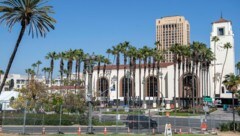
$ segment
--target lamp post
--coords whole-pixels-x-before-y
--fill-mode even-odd
[[[88,73],[88,80],[87,95],[88,111],[88,123],[87,134],[94,134],[92,124],[92,107],[93,109],[92,100],[92,79],[93,67],[95,63],[94,61],[96,60],[96,56],[93,54],[91,55],[87,54],[85,59],[84,62],[86,66],[86,70]]]

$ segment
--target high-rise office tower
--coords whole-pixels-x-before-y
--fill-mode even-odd
[[[156,42],[157,40],[159,42],[159,46],[157,48],[161,50],[165,50],[165,62],[173,62],[173,55],[171,51],[169,50],[168,49],[173,45],[177,43],[183,45],[188,45],[190,42],[190,26],[188,21],[182,16],[169,16],[165,17],[160,18],[162,19],[157,19],[156,22]]]

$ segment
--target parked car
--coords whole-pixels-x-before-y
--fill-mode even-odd
[[[130,128],[131,129],[136,128],[141,128],[139,129],[147,128],[145,129],[149,128],[149,117],[148,117],[144,115],[128,115],[126,119],[126,126]],[[157,128],[157,122],[153,120],[150,117],[150,128]]]

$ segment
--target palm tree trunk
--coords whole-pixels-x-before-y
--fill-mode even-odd
[[[142,96],[141,91],[141,59],[139,57],[139,103],[138,104],[140,105],[138,105],[140,109],[141,101],[141,94]]]
[[[145,86],[147,81],[146,80],[146,61],[147,61],[145,57],[144,62],[144,77],[143,82],[144,80],[143,85],[143,106],[147,105],[146,104],[146,99],[145,101],[146,93],[145,87],[146,88]],[[145,108],[144,106],[143,108]]]
[[[181,62],[182,61],[178,62],[178,103],[179,109],[181,106],[180,93],[180,72],[181,66]]]
[[[27,26],[23,24],[21,28],[21,30],[18,37],[15,47],[9,60],[6,71],[5,72],[2,83],[0,89],[0,95],[2,91],[4,86],[10,70],[14,59],[19,46],[25,31],[26,27]]]
[[[228,49],[227,49],[224,62],[221,73],[219,87],[219,95],[221,92],[221,85],[223,76],[223,72],[225,67],[226,61],[228,54]]]
[[[232,101],[233,115],[233,130],[235,133],[235,112],[234,103],[235,105],[234,100],[234,93],[232,93]]]
[[[193,62],[192,66],[193,64],[192,71],[192,106],[193,114],[195,114],[195,91],[194,78],[194,68],[195,70],[194,60]]]

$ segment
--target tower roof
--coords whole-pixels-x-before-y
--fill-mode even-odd
[[[219,23],[230,22],[232,22],[221,17],[218,21],[212,22],[215,23]]]

